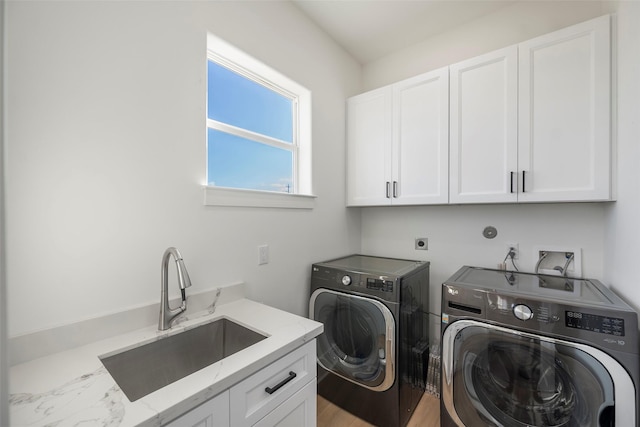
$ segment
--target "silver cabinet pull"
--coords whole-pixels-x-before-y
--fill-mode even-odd
[[[390,183],[388,180],[386,183],[386,198],[391,198],[390,189]]]
[[[510,192],[513,193],[514,193],[513,181],[514,173],[512,170],[510,173]]]
[[[523,169],[522,174],[522,192],[524,193],[526,191],[525,188],[525,172]]]
[[[393,196],[394,198],[398,198],[398,183],[397,181],[393,181]]]

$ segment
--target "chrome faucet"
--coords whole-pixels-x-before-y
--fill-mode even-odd
[[[186,310],[186,296],[185,289],[192,284],[180,253],[175,247],[170,247],[165,252],[162,259],[161,270],[161,291],[160,312],[158,329],[162,331],[170,328],[172,322],[175,318]],[[175,259],[179,286],[181,291],[182,299],[181,306],[171,310],[169,305],[168,288],[168,268],[169,260],[172,255]]]

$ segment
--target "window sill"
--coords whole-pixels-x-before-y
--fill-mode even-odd
[[[288,194],[284,193],[260,191],[238,189],[207,186],[203,186],[204,192],[204,206],[250,207],[273,208],[306,209],[314,209],[316,196],[310,195]]]

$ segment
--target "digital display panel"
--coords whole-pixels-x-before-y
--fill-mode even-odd
[[[574,311],[565,311],[565,323],[567,327],[616,336],[625,336],[624,323],[624,319],[596,315]]]
[[[369,289],[379,290],[385,292],[392,292],[393,290],[393,282],[391,281],[385,281],[378,279],[367,278],[366,283],[366,287]]]

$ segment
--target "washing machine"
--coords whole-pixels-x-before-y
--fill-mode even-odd
[[[312,265],[309,312],[311,318],[324,324],[324,333],[317,338],[318,393],[328,400],[357,416],[377,426],[393,427],[406,425],[424,391],[428,356],[428,326],[429,262],[358,255],[352,255]]]
[[[638,393],[640,362],[638,354],[638,321],[636,312],[599,281],[504,271],[465,266],[442,284],[442,363],[441,426],[501,426],[634,427],[639,425]]]

